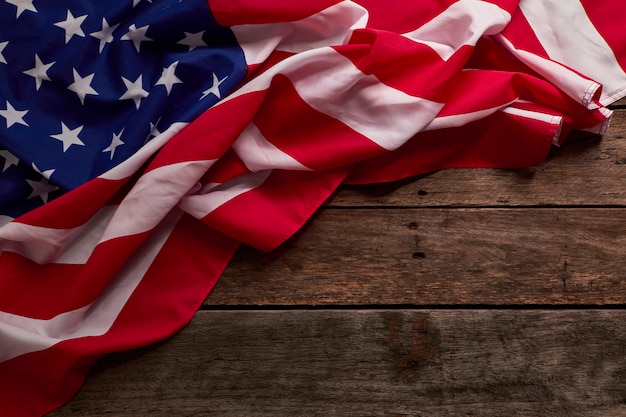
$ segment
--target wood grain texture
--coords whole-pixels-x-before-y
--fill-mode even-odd
[[[333,207],[421,207],[444,206],[474,207],[487,206],[572,205],[626,205],[626,110],[616,110],[608,134],[601,136],[576,132],[559,148],[554,148],[547,160],[539,166],[520,170],[462,169],[443,170],[417,178],[398,182],[364,186],[343,186],[326,205]]]
[[[239,251],[206,301],[207,305],[338,305],[403,304],[418,305],[493,304],[626,304],[626,232],[626,209],[547,208],[441,209],[394,210],[346,209],[327,209],[320,213],[301,233],[274,252],[265,253],[246,247]]]
[[[427,310],[335,311],[326,311],[200,312],[188,328],[168,342],[157,347],[108,357],[99,364],[79,395],[51,417],[80,416],[294,416],[471,416],[614,417],[626,415],[626,311],[606,311]]]

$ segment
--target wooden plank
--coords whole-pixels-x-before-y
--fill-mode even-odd
[[[384,310],[380,311],[275,311],[253,312],[222,311],[200,312],[189,327],[171,340],[157,347],[108,357],[98,365],[77,397],[50,417],[77,416],[273,416],[482,416],[602,417],[626,415],[626,311],[560,311],[470,310],[464,311]]]
[[[328,209],[321,212],[301,233],[274,252],[265,253],[246,247],[239,251],[206,301],[207,305],[331,305],[408,304],[412,305],[501,304],[626,304],[626,209],[553,208],[513,209],[492,209],[404,209],[400,210]]]
[[[399,182],[375,185],[343,187],[326,205],[335,207],[390,206],[406,207],[443,206],[495,206],[560,205],[626,205],[626,110],[616,110],[608,133],[603,137],[595,135],[578,133],[574,135],[560,148],[555,148],[545,163],[539,166],[521,170],[463,169],[444,170],[417,178]]]

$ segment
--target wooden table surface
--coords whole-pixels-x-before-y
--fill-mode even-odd
[[[245,247],[240,250],[190,325],[171,340],[137,351],[108,355],[96,365],[76,398],[50,416],[462,416],[603,417],[626,416],[626,259],[626,105],[618,103],[610,130],[604,137],[576,133],[541,166],[522,170],[446,170],[394,184],[342,187],[298,234],[271,254]]]

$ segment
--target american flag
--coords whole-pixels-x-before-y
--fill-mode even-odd
[[[612,113],[604,107],[626,95],[626,43],[616,1],[567,0],[422,0],[313,0],[306,2],[254,0],[118,0],[109,2],[78,0],[5,0],[0,3],[0,353],[0,416],[39,416],[65,403],[79,388],[91,364],[104,353],[143,346],[164,339],[181,329],[193,316],[241,241],[268,251],[292,235],[340,184],[388,181],[448,167],[522,167],[537,164],[575,128],[604,133]]]

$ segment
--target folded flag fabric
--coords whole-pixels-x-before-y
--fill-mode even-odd
[[[39,416],[63,404],[79,389],[89,368],[102,354],[152,344],[177,332],[191,319],[241,242],[269,251],[293,234],[340,184],[390,181],[443,168],[460,167],[516,168],[539,164],[553,145],[560,145],[573,129],[605,133],[611,113],[606,106],[626,95],[626,41],[621,34],[626,18],[614,13],[620,6],[617,1],[567,0],[423,0],[313,0],[306,2],[255,0],[117,0],[103,3],[84,0],[5,0],[0,3],[0,357],[0,416]]]

